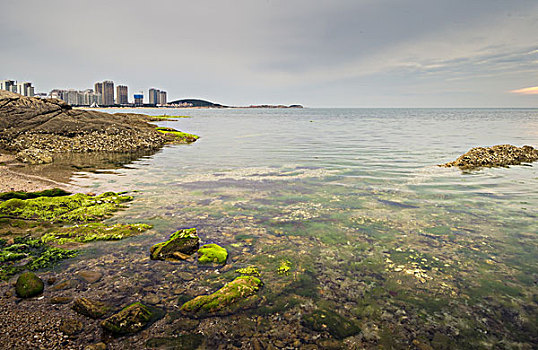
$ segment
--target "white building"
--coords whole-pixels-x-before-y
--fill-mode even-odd
[[[34,95],[34,88],[30,82],[20,82],[22,83],[17,83],[16,87],[17,91],[16,92],[24,96],[28,96],[33,97]]]

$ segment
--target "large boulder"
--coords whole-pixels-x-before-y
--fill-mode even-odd
[[[253,306],[259,299],[257,293],[263,284],[259,278],[252,276],[240,276],[227,284],[213,294],[199,296],[185,303],[181,306],[180,311],[184,314],[191,317],[207,317],[217,315],[225,315],[233,313],[239,310]]]
[[[84,298],[77,298],[72,305],[72,309],[80,314],[94,319],[98,319],[104,316],[108,312],[109,308],[103,302],[95,301],[90,299]]]
[[[174,232],[167,241],[156,244],[150,248],[150,256],[152,260],[180,261],[188,258],[198,250],[200,241],[195,228],[191,228],[189,229],[184,229]]]
[[[42,293],[44,289],[44,284],[42,280],[32,272],[25,272],[19,276],[16,282],[16,293],[18,297],[25,298],[29,298],[38,295]]]
[[[318,309],[309,314],[306,314],[303,318],[303,323],[306,327],[319,332],[327,331],[334,337],[338,339],[342,339],[359,333],[361,330],[354,321],[345,318],[333,311],[324,309]]]
[[[137,302],[126,307],[117,313],[104,320],[101,325],[105,330],[115,335],[123,335],[136,333],[141,330],[150,323],[154,315],[147,306]]]

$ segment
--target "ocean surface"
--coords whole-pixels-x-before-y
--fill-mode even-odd
[[[109,222],[152,224],[153,230],[141,236],[119,242],[97,243],[83,255],[77,266],[106,263],[106,268],[121,277],[136,298],[147,300],[168,311],[178,309],[179,301],[215,291],[236,276],[234,269],[256,265],[264,283],[258,304],[237,314],[212,318],[214,322],[202,321],[192,332],[204,334],[210,346],[232,337],[237,347],[249,348],[245,339],[259,339],[259,343],[291,348],[309,345],[326,346],[402,348],[537,348],[538,342],[538,165],[464,171],[454,168],[441,168],[436,165],[453,160],[473,147],[505,144],[538,146],[538,109],[304,109],[157,109],[131,110],[136,113],[190,116],[156,123],[201,136],[198,141],[188,145],[173,145],[112,170],[78,171],[70,181],[94,192],[129,191],[136,197],[126,210],[117,213]],[[148,261],[149,246],[166,239],[175,229],[195,227],[203,243],[216,243],[227,248],[230,255],[225,268],[201,268],[194,262],[175,263]],[[237,335],[237,322],[256,322],[254,329]],[[321,311],[329,314],[327,324],[312,321]],[[343,334],[337,330],[354,325],[361,329]],[[285,274],[277,270],[284,263],[291,267]]]

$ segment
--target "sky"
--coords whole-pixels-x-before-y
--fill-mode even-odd
[[[274,104],[302,104],[309,107],[538,107],[538,0],[532,0],[172,0],[146,1],[1,0],[0,9],[0,78],[33,82],[37,92],[48,92],[55,88],[91,89],[95,82],[105,80],[128,85],[130,98],[139,91],[146,93],[152,87],[167,91],[169,100],[184,98],[200,98],[227,105]]]

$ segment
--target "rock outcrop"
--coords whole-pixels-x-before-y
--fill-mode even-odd
[[[100,325],[107,331],[116,335],[123,335],[136,333],[141,330],[150,323],[151,320],[154,316],[150,309],[144,305],[138,302],[137,302],[126,307],[117,313],[104,320]]]
[[[133,152],[152,151],[161,148],[166,142],[177,142],[177,135],[168,135],[157,131],[155,126],[148,123],[144,118],[137,114],[128,114],[124,113],[112,114],[96,111],[73,109],[65,102],[55,99],[43,99],[23,96],[6,91],[0,90],[0,148],[17,154],[19,160],[31,163],[42,163],[51,162],[54,154],[65,152]]]
[[[199,296],[183,304],[180,309],[183,314],[197,318],[219,315],[225,315],[233,313],[239,310],[249,308],[258,302],[260,298],[257,294],[262,285],[261,279],[253,276],[240,276],[227,284],[213,294]]]
[[[510,165],[518,165],[522,163],[529,163],[538,160],[538,150],[530,146],[517,147],[512,145],[505,144],[488,147],[479,147],[473,148],[452,162],[440,165],[438,166],[447,167],[459,166],[462,169],[470,169],[484,167],[506,167]]]
[[[156,244],[150,248],[150,258],[153,260],[180,261],[188,258],[198,250],[200,241],[195,228],[178,230],[177,232],[173,233],[167,241]]]

